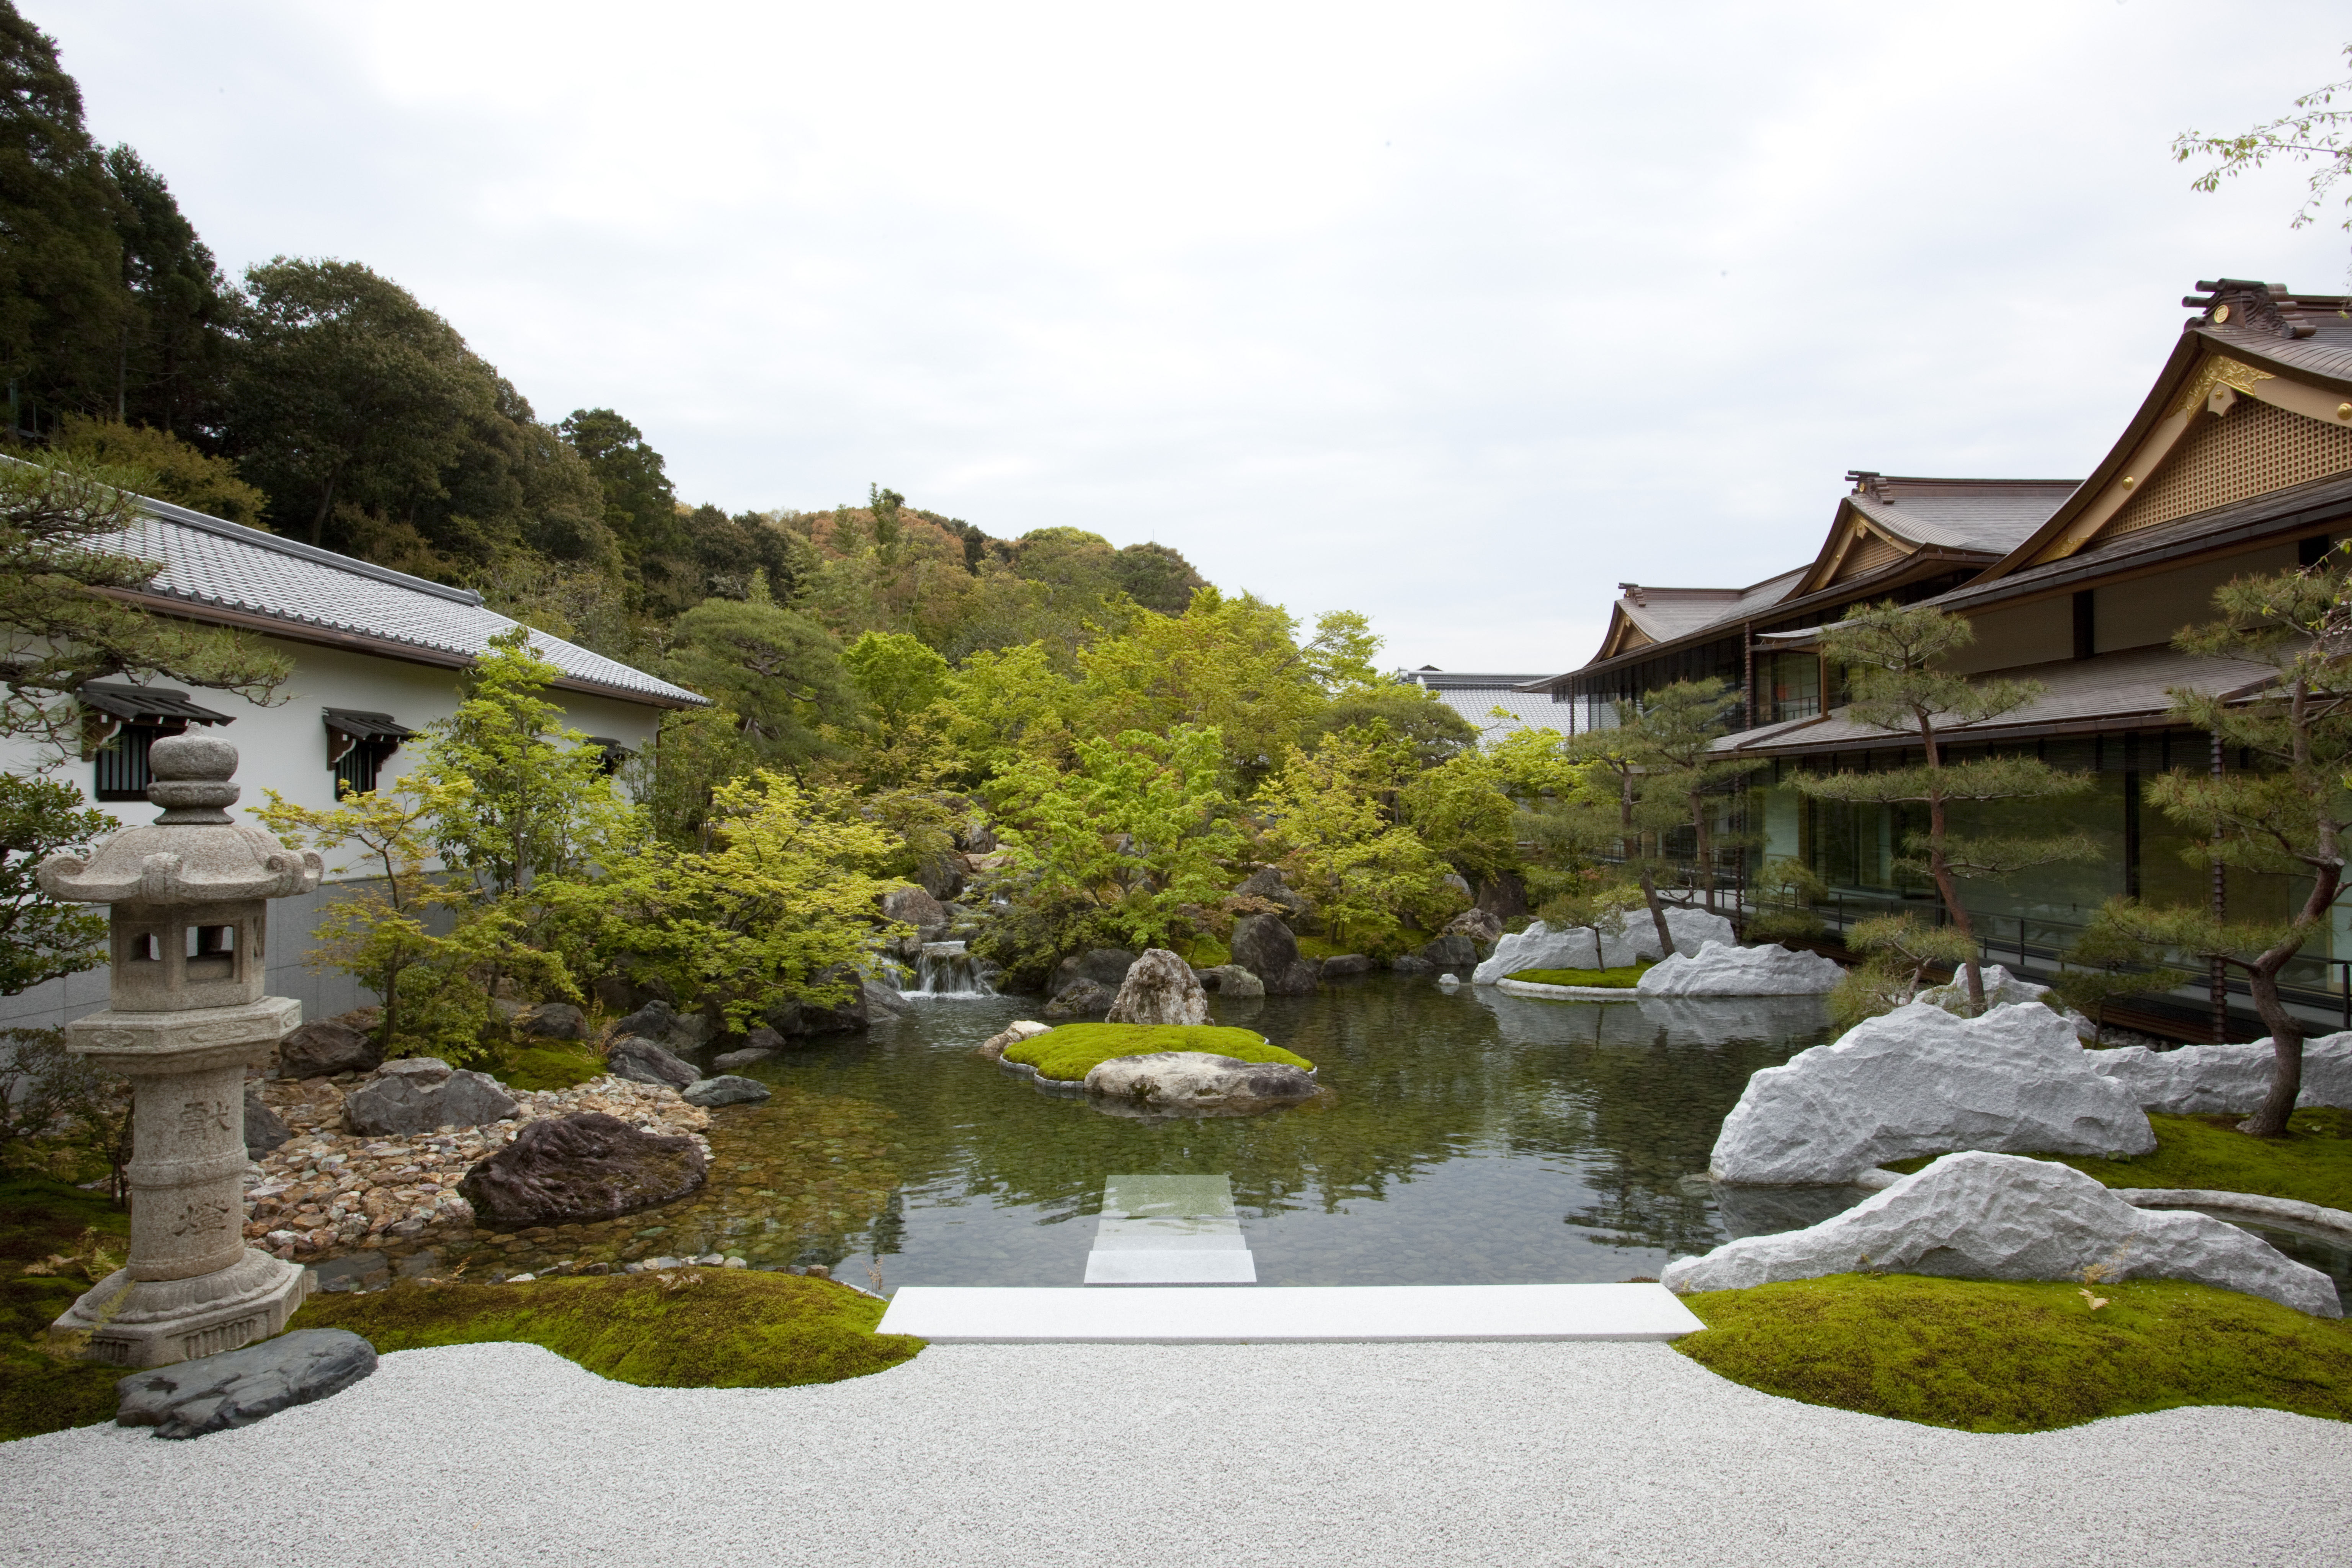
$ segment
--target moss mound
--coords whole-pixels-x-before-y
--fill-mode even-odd
[[[45,1349],[47,1327],[100,1277],[118,1265],[126,1247],[129,1216],[107,1199],[57,1180],[18,1179],[0,1183],[0,1441],[113,1419],[121,1369],[51,1357]]]
[[[539,1046],[517,1053],[506,1068],[493,1075],[512,1088],[538,1091],[566,1089],[602,1075],[606,1070],[605,1064],[593,1047],[583,1042],[567,1042],[562,1045]]]
[[[1036,1068],[1040,1077],[1063,1081],[1082,1080],[1093,1067],[1110,1058],[1164,1051],[1208,1052],[1251,1063],[1280,1063],[1310,1069],[1313,1064],[1297,1055],[1270,1045],[1253,1031],[1235,1027],[1203,1026],[1152,1026],[1126,1024],[1086,1023],[1062,1026],[1007,1048],[1004,1059]]]
[[[2115,1415],[2201,1405],[2259,1406],[2352,1421],[2352,1325],[2308,1316],[2263,1299],[2184,1281],[2138,1280],[2095,1288],[2107,1304],[2095,1310],[2074,1284],[1848,1275],[1688,1296],[1685,1302],[1708,1327],[1676,1342],[1677,1350],[1731,1381],[1797,1401],[1979,1433],[2043,1431]]]
[[[885,1370],[914,1356],[925,1342],[910,1336],[876,1334],[885,1303],[838,1284],[786,1274],[702,1268],[656,1274],[576,1277],[507,1285],[405,1285],[375,1293],[314,1297],[296,1316],[289,1328],[344,1328],[366,1337],[381,1352],[455,1344],[519,1342],[541,1345],[606,1378],[646,1387],[773,1387],[836,1381]]]
[[[2112,1160],[2089,1156],[2043,1155],[2087,1173],[2109,1187],[2212,1189],[2285,1197],[2352,1212],[2352,1110],[2322,1109],[2297,1111],[2289,1120],[2289,1135],[2280,1139],[2255,1139],[2234,1130],[2242,1116],[2149,1116],[2158,1147],[2148,1154]],[[1888,1168],[1906,1173],[1924,1168],[1935,1156],[1890,1163]]]
[[[1514,981],[1553,985],[1613,989],[1630,989],[1635,986],[1643,973],[1654,965],[1650,961],[1642,961],[1633,965],[1602,969],[1542,969],[1517,972],[1507,977]]]

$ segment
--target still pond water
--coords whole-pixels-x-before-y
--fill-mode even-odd
[[[1108,1175],[1138,1173],[1225,1176],[1260,1284],[1307,1285],[1596,1282],[1656,1276],[1665,1262],[1742,1235],[1807,1226],[1867,1195],[1861,1188],[1722,1189],[1703,1174],[1720,1124],[1752,1073],[1832,1037],[1820,997],[1559,1004],[1378,974],[1302,997],[1211,1003],[1213,1022],[1248,1026],[1317,1063],[1326,1102],[1237,1118],[1145,1118],[1044,1092],[973,1053],[978,1043],[1039,1005],[1035,997],[920,997],[905,1018],[833,1047],[792,1053],[746,1070],[775,1090],[771,1101],[714,1111],[710,1184],[688,1201],[574,1234],[509,1238],[471,1272],[718,1252],[746,1258],[755,1268],[824,1262],[845,1280],[888,1292],[902,1285],[1075,1286],[1083,1280]],[[2344,1248],[2270,1236],[2313,1264],[2352,1278]]]

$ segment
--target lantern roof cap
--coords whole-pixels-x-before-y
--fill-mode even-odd
[[[152,824],[123,829],[100,843],[89,857],[58,852],[44,859],[36,876],[44,891],[62,901],[114,904],[175,905],[286,897],[315,889],[323,873],[323,860],[316,850],[292,851],[258,827],[234,822],[225,811],[241,794],[231,779],[237,764],[236,750],[224,740],[184,734],[158,740],[151,746],[150,760],[155,777],[147,793],[152,803],[166,807]]]

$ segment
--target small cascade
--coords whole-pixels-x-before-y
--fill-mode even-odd
[[[923,942],[918,961],[913,989],[901,991],[904,995],[950,998],[992,998],[995,994],[982,967],[967,952],[967,945],[962,940]]]

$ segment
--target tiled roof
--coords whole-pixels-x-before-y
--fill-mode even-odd
[[[1437,699],[1453,708],[1479,731],[1483,744],[1517,727],[1565,729],[1569,709],[1546,696],[1515,689],[1523,683],[1542,680],[1545,677],[1515,674],[1465,673],[1424,669],[1405,672],[1404,679],[1429,688]],[[1496,720],[1491,710],[1501,707],[1513,716],[1511,720]]]
[[[2079,487],[2079,480],[1958,480],[1871,476],[1871,481],[1850,498],[1856,510],[1894,535],[1918,544],[2003,554],[2025,540]]]
[[[204,619],[202,606],[287,624],[286,635],[299,638],[299,626],[440,656],[436,663],[478,657],[493,637],[519,624],[484,606],[478,593],[430,582],[164,502],[141,498],[143,518],[121,533],[93,539],[92,548],[155,563],[159,569],[144,592],[190,606],[192,618]],[[670,706],[700,706],[706,700],[682,688],[533,628],[532,647],[565,674],[564,685]]]

